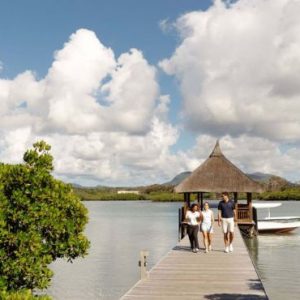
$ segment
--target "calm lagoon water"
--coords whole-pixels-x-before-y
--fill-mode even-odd
[[[271,300],[275,299],[276,300],[284,299],[289,300],[300,299],[300,228],[288,234],[262,234],[254,239],[246,239],[246,242],[253,261],[258,271],[267,293]],[[282,206],[277,208],[271,209],[271,216],[300,216],[300,201],[290,201],[288,202],[283,202]],[[267,215],[262,213],[257,216],[265,216]]]
[[[139,280],[139,269],[137,265],[139,258],[139,251],[145,249],[149,250],[150,254],[148,261],[149,269],[155,264],[176,244],[178,236],[177,228],[178,212],[181,203],[155,203],[144,201],[133,201],[127,202],[112,201],[108,202],[84,202],[89,211],[90,220],[86,232],[91,242],[90,254],[85,258],[76,260],[71,264],[61,260],[56,261],[52,266],[54,274],[51,286],[47,291],[56,300],[82,300],[103,299],[107,300],[118,299]],[[279,235],[260,235],[257,239],[247,240],[248,248],[269,296],[271,300],[288,299],[299,299],[300,289],[299,281],[300,273],[300,229],[291,234]],[[272,209],[275,215],[300,215],[300,202],[291,201],[283,203],[282,207]]]

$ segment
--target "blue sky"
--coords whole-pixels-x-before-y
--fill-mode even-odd
[[[167,181],[180,172],[193,169],[208,156],[216,140],[220,139],[224,154],[245,171],[274,173],[295,181],[300,179],[298,156],[300,144],[300,91],[298,87],[300,68],[300,41],[298,31],[300,6],[287,0],[274,3],[270,0],[211,1],[189,0],[140,1],[136,0],[120,1],[1,1],[0,22],[0,108],[0,160],[11,163],[20,161],[25,150],[37,139],[44,139],[51,144],[55,162],[55,175],[64,180],[83,184],[136,185]]]
[[[146,58],[154,65],[163,58],[171,55],[178,40],[175,34],[164,34],[159,26],[159,22],[165,19],[174,20],[184,13],[194,10],[205,9],[210,5],[211,1],[188,0],[182,1],[163,0],[145,1],[134,0],[120,1],[115,0],[107,1],[91,0],[85,1],[81,0],[41,1],[11,1],[1,1],[0,22],[0,42],[6,47],[1,47],[1,60],[6,64],[2,75],[11,77],[26,69],[33,69],[41,76],[45,75],[52,62],[53,52],[61,47],[66,41],[70,34],[74,32],[79,28],[85,28],[93,30],[105,45],[112,47],[117,55],[134,48],[142,49]]]

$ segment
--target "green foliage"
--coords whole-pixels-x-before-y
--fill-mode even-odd
[[[99,187],[91,188],[74,188],[74,192],[79,196],[81,200],[85,200],[87,201],[91,200],[108,201],[115,201],[113,200],[123,201],[130,200],[128,201],[139,200],[149,200],[155,202],[184,202],[183,194],[178,194],[173,192],[174,186],[161,185],[155,184],[157,185],[146,186],[148,187],[139,188],[140,194],[129,193],[131,192],[119,194],[117,194],[118,188]],[[215,193],[205,193],[204,196],[205,199],[216,199]],[[191,201],[196,201],[196,194],[191,194]],[[138,188],[133,189],[138,191]]]
[[[51,298],[50,297],[45,295],[39,296],[37,296],[33,295],[31,290],[24,290],[15,292],[10,292],[4,291],[0,292],[0,300],[51,300]]]
[[[105,189],[91,188],[74,188],[74,191],[81,200],[99,200],[103,201],[124,200],[145,200],[145,199],[144,195],[140,194],[128,193],[119,194],[115,191],[110,191]]]
[[[183,194],[170,193],[166,192],[153,192],[146,196],[148,200],[150,200],[156,202],[182,202],[184,198],[183,199]]]
[[[296,187],[294,188],[286,188],[280,191],[269,192],[265,192],[261,194],[258,195],[258,198],[264,200],[300,200],[300,187]]]
[[[177,201],[183,201],[183,195],[169,192],[152,192],[149,194],[143,194],[125,193],[119,194],[116,192],[105,192],[101,190],[93,189],[80,188],[75,189],[75,193],[83,200],[90,201],[88,200],[103,201],[130,201],[139,200],[162,201],[170,202]]]
[[[51,174],[53,167],[53,159],[49,152],[51,147],[42,141],[34,144],[33,149],[28,150],[24,155],[24,164],[14,165],[0,164],[0,291],[11,291],[23,289],[32,289],[37,288],[42,289],[47,287],[53,274],[47,266],[57,258],[65,258],[71,261],[77,257],[86,255],[90,243],[82,233],[87,222],[87,210],[73,192],[71,186],[55,179]]]
[[[141,191],[141,192],[145,194],[158,193],[173,193],[174,187],[175,186],[169,185],[165,185],[156,184],[148,186],[142,188]]]

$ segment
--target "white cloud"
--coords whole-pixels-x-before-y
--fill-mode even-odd
[[[31,127],[25,127],[7,132],[0,130],[0,150],[3,149],[0,152],[1,162],[10,163],[18,163],[22,162],[24,151],[26,148],[31,146]]]
[[[25,121],[34,128],[37,133],[54,132],[73,134],[83,134],[88,131],[121,131],[134,134],[147,132],[159,95],[159,87],[156,80],[156,70],[144,58],[142,52],[136,49],[132,49],[127,53],[123,53],[116,61],[113,51],[103,45],[93,32],[85,29],[81,29],[71,35],[70,39],[63,48],[55,53],[54,61],[45,78],[37,80],[33,71],[25,71],[12,80],[0,79],[0,97],[1,105],[0,110],[2,127],[18,126]]]
[[[70,39],[64,46],[64,48],[56,52],[54,61],[45,79],[45,97],[49,107],[47,118],[50,123],[46,123],[48,128],[54,127],[55,130],[64,130],[70,133],[82,133],[88,130],[92,130],[101,125],[101,106],[96,102],[95,94],[100,87],[103,80],[115,67],[116,63],[114,57],[113,51],[103,45],[92,31],[81,29],[71,35]]]
[[[107,94],[106,100],[110,105],[103,110],[103,117],[109,130],[130,132],[135,133],[145,133],[149,128],[150,121],[154,112],[156,102],[159,96],[159,87],[156,81],[156,71],[154,67],[149,65],[147,61],[143,57],[142,53],[136,49],[131,49],[129,53],[125,53],[120,56],[118,60],[116,69],[111,74],[111,80],[102,86],[101,92]]]
[[[294,181],[300,178],[300,163],[299,159],[300,151],[297,145],[287,147],[286,151],[283,150],[283,145],[279,143],[260,137],[250,137],[246,135],[242,135],[238,137],[232,137],[228,135],[224,135],[220,140],[221,149],[224,155],[244,172],[248,173],[261,172],[282,176],[292,181]],[[200,135],[197,139],[196,144],[191,150],[186,153],[187,157],[194,158],[192,162],[191,160],[190,170],[194,169],[208,157],[214,148],[216,141],[215,137],[208,135]]]
[[[184,169],[181,161],[174,155],[170,151],[170,147],[176,143],[178,134],[177,130],[170,125],[154,117],[151,122],[149,131],[144,135],[133,135],[120,132],[92,132],[85,135],[71,135],[55,134],[41,138],[46,139],[52,146],[55,159],[55,172],[59,177],[64,178],[70,181],[79,178],[89,177],[89,181],[105,184],[134,185],[147,184],[169,179],[178,171]]]
[[[52,145],[55,162],[55,174],[64,180],[81,182],[87,184],[95,184],[99,183],[132,185],[150,183],[169,179],[176,171],[184,168],[176,156],[171,154],[170,149],[176,142],[178,137],[177,129],[168,122],[168,114],[170,99],[168,95],[160,95],[159,87],[156,78],[156,68],[150,65],[139,50],[133,49],[116,59],[113,50],[103,45],[93,32],[85,29],[80,29],[70,37],[61,50],[56,51],[52,65],[44,78],[38,80],[33,72],[28,70],[9,80],[0,78],[0,128],[1,126],[0,160],[7,162],[20,162],[24,152],[36,140],[43,139]]]
[[[159,22],[159,26],[162,31],[162,32],[167,33],[168,33],[174,29],[173,23],[171,22],[170,21],[167,17],[166,19],[164,19]]]
[[[242,0],[227,5],[219,0],[206,11],[197,11],[186,14],[177,20],[176,25],[182,40],[171,58],[161,61],[160,65],[168,74],[176,76],[179,82],[184,104],[184,113],[190,127],[199,132],[220,136],[228,134],[235,136],[245,134],[276,140],[300,141],[300,121],[299,117],[300,105],[300,23],[299,19],[300,7],[300,1]]]

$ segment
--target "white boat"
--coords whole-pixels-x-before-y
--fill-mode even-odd
[[[257,228],[259,232],[264,233],[284,233],[289,232],[295,229],[300,227],[300,216],[289,216],[275,217],[271,217],[270,210],[270,208],[274,208],[282,205],[282,203],[253,203],[253,207],[257,208],[258,209],[268,209],[268,215],[267,217],[263,219],[259,219],[257,222]]]

